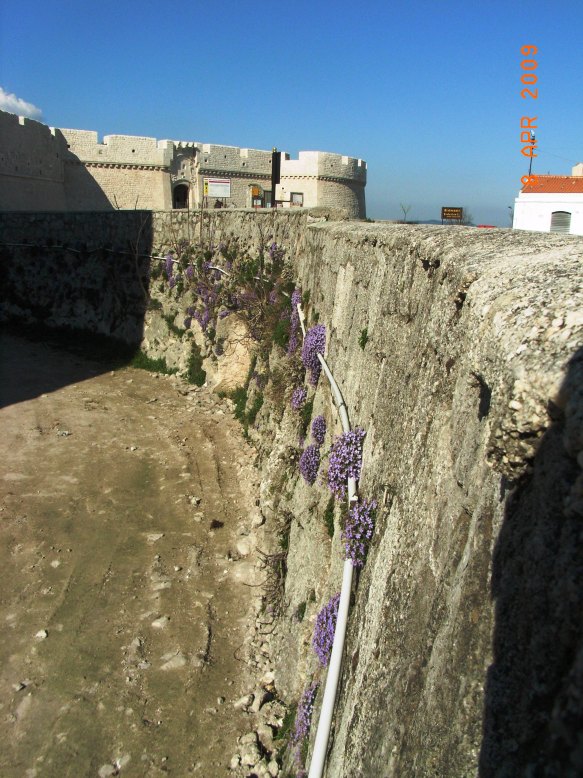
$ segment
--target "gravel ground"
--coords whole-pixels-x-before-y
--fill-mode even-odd
[[[0,622],[3,627],[0,655],[0,774],[6,777],[157,776],[226,776],[238,736],[247,731],[246,713],[231,704],[254,683],[240,654],[259,593],[254,555],[259,522],[256,512],[257,471],[227,402],[174,378],[125,367],[117,370],[87,357],[88,348],[70,352],[55,342],[32,341],[6,332],[0,338],[0,568]]]

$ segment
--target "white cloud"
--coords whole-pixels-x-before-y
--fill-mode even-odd
[[[0,110],[38,120],[42,118],[42,111],[34,105],[23,100],[12,93],[8,93],[0,86]]]

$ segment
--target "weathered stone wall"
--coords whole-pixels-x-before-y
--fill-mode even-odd
[[[382,776],[579,775],[583,769],[579,739],[582,714],[583,600],[580,523],[583,516],[583,421],[581,381],[583,353],[582,240],[575,238],[456,228],[400,227],[344,223],[312,226],[297,257],[297,277],[328,330],[328,362],[343,391],[352,424],[367,430],[361,493],[381,503],[371,554],[360,578],[351,619],[332,750],[326,775],[330,778]],[[261,509],[273,522],[287,509],[293,514],[287,561],[287,615],[273,639],[280,688],[297,699],[308,678],[323,676],[309,647],[316,613],[341,584],[339,511],[333,540],[328,539],[321,517],[328,498],[323,488],[292,479],[288,462],[297,429],[287,411],[266,451]],[[339,431],[323,378],[313,405]],[[306,611],[301,625],[296,613]]]
[[[54,130],[39,122],[0,111],[0,209],[35,210],[50,208],[54,210],[60,210],[65,208],[63,151],[61,143]]]
[[[66,165],[66,192],[67,202],[71,210],[110,210],[114,209],[128,210],[137,209],[143,211],[171,207],[170,183],[167,171],[151,167],[139,166],[126,166],[102,164],[88,164],[70,160]]]
[[[362,217],[366,214],[365,195],[365,187],[357,182],[326,180],[319,180],[318,185],[317,202],[323,207],[334,209],[343,208],[347,210],[350,218],[357,218]]]
[[[111,336],[128,343],[138,344],[142,340],[151,260],[146,256],[152,252],[151,214],[147,212],[127,211],[104,213],[0,213],[0,260],[2,268],[0,286],[0,321],[18,320],[27,323],[92,331]]]
[[[169,172],[174,152],[174,144],[148,137],[111,135],[103,137],[103,143],[99,142],[97,133],[92,131],[62,129],[56,131],[61,137],[65,149],[65,189],[68,207],[72,210],[93,210],[132,209],[149,210],[171,208],[170,176]]]

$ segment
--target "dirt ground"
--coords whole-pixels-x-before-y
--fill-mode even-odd
[[[252,603],[258,592],[252,554],[243,558],[233,551],[244,536],[252,548],[257,473],[252,466],[253,456],[225,402],[178,379],[129,368],[111,371],[107,365],[49,343],[0,334],[0,621],[3,638],[0,644],[0,774],[6,778],[106,776],[226,776],[238,733],[246,732],[244,714],[232,704],[249,685],[249,671],[240,656]]]

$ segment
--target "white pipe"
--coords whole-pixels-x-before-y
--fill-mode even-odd
[[[344,564],[342,585],[333,644],[320,713],[308,778],[321,778],[324,768],[331,725],[335,705],[337,689],[340,673],[348,615],[352,582],[353,568],[351,561],[347,559]]]
[[[328,669],[323,697],[308,778],[321,778],[324,769],[332,720],[341,668],[348,617],[353,573],[353,564],[348,558],[344,563],[342,584],[332,649]],[[346,406],[339,388],[322,354],[317,355],[323,370],[328,378],[341,421],[343,432],[350,432],[350,426]],[[357,499],[355,478],[348,478],[348,495],[349,505],[353,504]],[[304,316],[299,303],[297,307],[302,331],[305,337]]]

